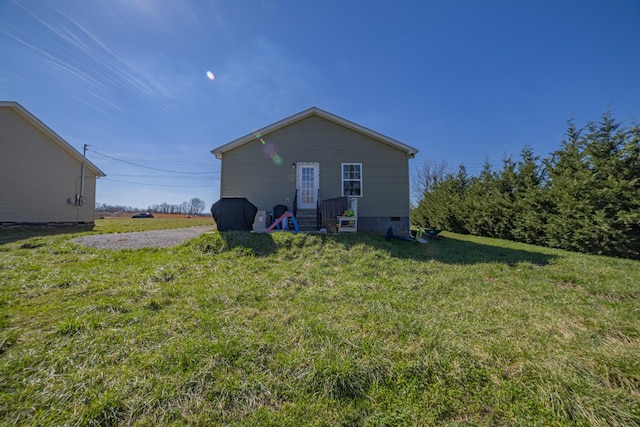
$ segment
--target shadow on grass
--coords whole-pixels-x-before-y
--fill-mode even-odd
[[[230,231],[211,234],[206,238],[194,242],[202,252],[219,253],[233,250],[249,255],[264,257],[274,254],[280,250],[311,250],[315,247],[320,250],[329,245],[339,245],[346,251],[384,251],[397,258],[425,261],[435,261],[451,264],[471,264],[496,262],[511,265],[526,262],[537,265],[547,265],[557,256],[536,250],[536,246],[530,246],[525,249],[518,249],[506,246],[517,244],[511,242],[496,240],[495,245],[476,242],[450,235],[443,239],[430,240],[427,244],[392,239],[388,241],[383,237],[365,233],[332,235],[309,233],[286,233],[287,238],[276,238],[271,234]]]
[[[41,227],[37,227],[14,229],[0,229],[0,245],[40,237],[51,236],[84,232],[88,232],[93,230],[94,226],[89,225],[87,226],[76,226],[53,228]]]
[[[187,244],[204,253],[215,254],[231,251],[238,251],[246,255],[263,256],[268,256],[277,252],[278,248],[273,238],[270,234],[262,233],[255,233],[243,231],[224,231],[204,234]]]
[[[496,262],[511,265],[527,262],[536,265],[546,265],[555,259],[556,255],[537,251],[535,246],[529,246],[525,249],[517,249],[506,245],[518,245],[512,242],[496,240],[496,244],[486,244],[458,238],[454,235],[449,235],[441,240],[429,240],[427,244],[414,244],[410,242],[400,242],[402,247],[395,242],[396,249],[392,251],[394,256],[428,261],[433,260],[444,263],[453,264],[471,264]]]

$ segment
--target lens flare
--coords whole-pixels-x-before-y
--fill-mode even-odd
[[[267,142],[260,133],[255,133],[255,139],[261,143],[263,147],[262,148],[263,154],[267,157],[271,159],[275,166],[281,166],[283,162],[282,158],[278,155],[277,148],[272,144],[268,144]]]
[[[215,77],[214,75],[211,71],[207,71],[206,74],[207,78],[212,81],[216,78]]]

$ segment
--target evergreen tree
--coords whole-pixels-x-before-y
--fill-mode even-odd
[[[471,234],[483,236],[494,236],[495,226],[495,222],[497,221],[498,213],[496,208],[499,196],[497,189],[497,178],[493,171],[490,163],[486,159],[478,177],[474,177],[470,179],[470,184],[464,201],[465,221],[465,226]]]
[[[472,234],[507,239],[513,239],[514,211],[514,194],[516,182],[515,165],[511,158],[504,158],[503,167],[499,173],[493,172],[490,163],[486,160],[482,170],[477,178],[472,178],[466,201],[467,220],[466,227]]]
[[[464,226],[462,201],[464,200],[469,180],[465,167],[461,165],[456,175],[448,174],[440,181],[433,183],[430,190],[426,191],[423,197],[416,208],[412,213],[412,221],[415,225],[427,228],[432,227],[460,233],[468,232]]]
[[[599,122],[588,122],[584,128],[578,129],[572,119],[568,123],[568,129],[559,149],[541,161],[529,146],[525,146],[517,163],[508,158],[503,160],[502,171],[495,173],[487,160],[478,177],[469,177],[463,165],[456,174],[448,174],[443,178],[430,180],[418,205],[412,212],[412,220],[417,225],[441,228],[449,231],[510,239],[578,251],[640,259],[640,127],[635,123],[629,128],[624,128],[607,111]]]
[[[550,208],[548,221],[546,227],[546,240],[549,246],[563,248],[571,250],[586,250],[588,243],[593,210],[591,190],[595,179],[589,167],[584,148],[583,140],[573,120],[570,120],[566,138],[562,143],[560,149],[552,153],[551,157],[544,160],[549,176],[549,196]]]
[[[613,119],[611,113],[606,112],[599,123],[589,122],[586,128],[588,132],[585,136],[585,148],[595,180],[594,193],[594,226],[592,239],[594,252],[622,256],[638,257],[640,246],[638,235],[638,225],[640,221],[640,206],[638,198],[638,182],[640,178],[638,174],[638,150],[637,125],[628,130],[620,127],[622,125]]]
[[[503,161],[503,166],[502,170],[497,177],[497,195],[495,211],[497,215],[493,237],[514,240],[513,232],[516,212],[515,202],[517,186],[517,182],[516,165],[510,157],[506,157]]]
[[[622,129],[607,111],[600,122],[589,122],[582,132],[577,130],[574,123],[570,122],[566,140],[560,150],[556,151],[546,163],[549,174],[549,192],[550,210],[546,230],[548,245],[579,251],[637,258],[640,250],[640,240],[638,226],[640,222],[640,208],[638,178],[638,148],[637,125],[630,130]]]
[[[546,224],[548,207],[546,189],[544,185],[545,179],[544,172],[539,163],[539,157],[534,155],[533,149],[529,146],[525,146],[521,153],[521,159],[517,164],[515,174],[513,218],[512,236],[515,240],[533,244],[541,244],[545,243],[544,229]]]

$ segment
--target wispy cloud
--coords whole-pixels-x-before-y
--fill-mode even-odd
[[[293,56],[280,45],[266,38],[234,39],[214,3],[173,1],[127,0],[92,3],[81,2],[61,3],[53,2],[38,6],[13,0],[12,4],[26,19],[27,25],[4,26],[0,32],[45,60],[52,77],[65,86],[64,92],[69,98],[77,99],[99,111],[124,112],[133,105],[170,112],[192,107],[200,103],[199,99],[210,94],[202,94],[206,68],[210,66],[217,80],[210,86],[226,114],[244,111],[255,117],[277,118],[314,104],[312,95],[321,77],[319,72]]]
[[[192,2],[181,0],[165,0],[161,1],[153,0],[116,0],[109,2],[109,9],[115,18],[127,20],[133,22],[142,27],[146,31],[157,34],[177,34],[181,32],[186,28],[202,32],[206,31],[205,24],[197,6],[201,3],[205,6],[205,2]],[[213,11],[216,11],[215,6],[211,5]],[[206,6],[210,3],[206,2]]]
[[[103,103],[107,109],[124,110],[123,95],[159,101],[159,105],[168,105],[183,97],[184,85],[175,85],[176,81],[184,80],[171,69],[163,58],[162,45],[138,47],[138,53],[127,50],[128,46],[116,43],[109,31],[114,32],[118,26],[113,22],[113,28],[109,28],[109,23],[96,24],[99,13],[93,10],[91,15],[86,11],[66,10],[56,4],[50,5],[51,9],[37,8],[14,1],[14,5],[25,13],[34,23],[25,29],[21,27],[6,27],[0,31],[29,50],[47,60],[55,76],[76,90],[78,98],[87,95],[86,103],[92,106],[94,102]],[[132,27],[134,35],[145,36],[137,31],[141,27],[166,28],[165,21],[176,15],[181,16],[181,24],[190,29],[199,26],[198,16],[187,6],[180,3],[133,1],[121,2],[108,2],[102,7],[111,7],[111,19],[133,19],[137,21]],[[34,25],[40,27],[40,31],[33,31]],[[167,9],[160,9],[164,5],[172,5]],[[98,34],[101,26],[104,34]],[[131,45],[137,40],[132,39]]]

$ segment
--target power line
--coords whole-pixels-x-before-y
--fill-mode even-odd
[[[182,180],[199,180],[199,181],[212,179],[216,179],[217,176],[219,176],[219,172],[211,172],[209,177],[205,177],[197,176],[199,177],[185,176],[179,176],[157,175],[133,174],[117,174],[111,173],[107,176],[112,177],[139,178],[163,179]]]
[[[105,181],[123,183],[137,185],[141,185],[161,187],[169,187],[192,188],[209,188],[212,186],[210,185],[200,185],[196,186],[190,185],[172,185],[158,184],[140,183],[127,181],[115,180],[108,178],[100,178],[100,181]]]
[[[193,172],[177,171],[158,168],[151,167],[147,166],[116,158],[99,152],[95,148],[89,151],[91,151],[101,156],[117,161],[138,167],[159,171],[171,173],[181,174],[202,175],[206,174],[210,174],[213,172]]]

